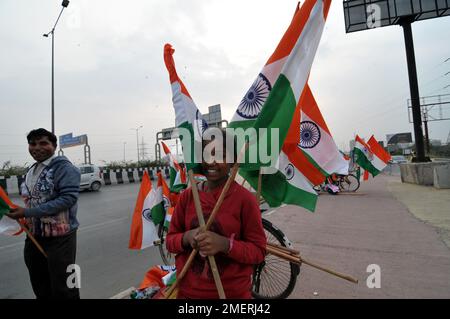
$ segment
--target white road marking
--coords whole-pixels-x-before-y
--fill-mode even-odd
[[[107,226],[111,224],[117,223],[129,218],[127,215],[126,217],[122,217],[117,219],[110,220],[92,225],[86,226],[84,227],[80,227],[78,231],[81,232],[96,230],[105,226]],[[23,246],[23,240],[22,242],[3,246],[0,247],[0,251],[3,250],[10,248],[14,248],[16,247]]]
[[[23,242],[19,242],[21,243],[17,243],[4,246],[0,247],[0,250],[6,249],[18,246],[23,245]]]
[[[97,229],[107,225],[116,223],[124,220],[129,218],[127,215],[126,217],[122,217],[117,219],[110,220],[100,223],[83,227],[80,227],[79,230],[81,232]]]

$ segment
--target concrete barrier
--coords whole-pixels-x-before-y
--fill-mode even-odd
[[[440,189],[449,189],[450,187],[450,164],[448,161],[447,163],[443,163],[440,165],[434,167],[433,172],[434,183],[434,187]]]
[[[105,185],[114,185],[121,184],[138,183],[142,180],[143,172],[147,171],[151,179],[151,180],[155,180],[157,171],[162,171],[164,177],[169,179],[170,172],[168,167],[156,167],[154,168],[145,168],[123,169],[116,169],[112,170],[106,169],[101,169],[102,173],[103,183]],[[5,189],[8,194],[20,194],[20,186],[24,180],[25,176],[12,176],[6,177],[4,176],[0,176],[0,186]]]
[[[415,184],[427,186],[436,186],[436,182],[439,185],[445,186],[448,179],[448,171],[450,164],[449,162],[429,162],[425,163],[414,163],[400,164],[400,168],[401,178],[402,182]]]
[[[383,169],[382,173],[388,175],[392,175],[399,176],[400,174],[400,169],[399,164],[395,163],[395,164],[390,163]]]

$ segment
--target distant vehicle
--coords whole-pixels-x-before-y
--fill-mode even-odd
[[[88,189],[94,191],[99,191],[102,185],[102,174],[100,170],[97,166],[88,164],[87,164],[79,166],[79,167],[81,174],[80,186],[80,190],[84,190]]]
[[[408,162],[405,156],[399,155],[394,155],[393,157],[392,155],[390,162],[391,164],[395,164],[408,163]]]

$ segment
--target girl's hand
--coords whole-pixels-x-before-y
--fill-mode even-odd
[[[210,231],[206,231],[198,234],[194,238],[198,243],[199,252],[203,256],[213,256],[220,252],[227,253],[229,249],[229,239],[216,233]]]
[[[182,243],[183,241],[183,247],[192,247],[193,249],[197,249],[198,247],[197,242],[194,238],[198,233],[200,229],[198,226],[197,228],[187,231],[183,234]]]

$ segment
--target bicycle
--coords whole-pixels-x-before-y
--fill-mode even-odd
[[[166,247],[166,243],[165,241],[168,230],[168,228],[164,226],[164,221],[159,224],[158,231],[158,235],[160,239],[159,243],[158,244],[161,257],[162,260],[165,265],[174,265],[175,263],[175,255],[169,252]]]
[[[252,296],[257,299],[283,299],[288,297],[292,292],[295,287],[298,275],[300,274],[300,265],[288,261],[271,254],[267,254],[265,260],[257,266],[256,264],[252,277]],[[287,247],[292,246],[283,232],[266,219],[262,218],[263,227],[265,231],[268,242]]]
[[[356,176],[352,174],[347,174],[349,175],[338,175],[338,184],[339,188],[343,191],[350,192],[355,192],[359,189],[360,185],[360,181],[359,180]]]
[[[265,260],[261,263],[255,266],[252,278],[252,294],[254,298],[261,299],[280,299],[287,298],[292,292],[295,287],[297,278],[300,272],[300,265],[290,262],[270,254],[267,254]],[[276,227],[268,220],[262,218],[262,223],[268,242],[287,247],[291,246],[290,242],[282,231]],[[165,265],[173,265],[175,262],[174,254],[168,252],[165,244],[165,240],[168,229],[161,223],[158,229],[158,233],[160,240],[158,244],[160,253],[162,260]]]
[[[360,185],[360,182],[358,178],[353,174],[349,174],[347,175],[337,175],[335,180],[332,181],[333,185],[337,186],[339,189],[339,191],[346,192],[355,192],[359,189]],[[318,192],[322,191],[326,192],[330,192],[328,186],[326,185],[330,182],[328,178],[327,179],[324,183],[315,186],[312,188]],[[335,194],[334,191],[333,194]]]

